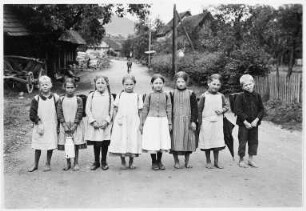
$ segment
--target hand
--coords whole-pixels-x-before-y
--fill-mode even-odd
[[[74,133],[77,127],[77,124],[74,123],[70,130],[71,130],[71,133]]]
[[[139,128],[141,135],[143,132],[143,126],[141,125],[140,124]]]
[[[92,125],[94,128],[95,129],[99,129],[99,126],[97,122],[95,120],[92,124]]]
[[[43,135],[44,133],[44,128],[42,123],[39,123],[38,128],[37,126],[37,131],[39,135]]]
[[[247,129],[253,128],[252,127],[252,125],[248,122],[246,120],[243,122]]]
[[[223,114],[223,109],[219,110],[215,110],[215,112],[218,116],[219,115]]]
[[[193,121],[190,126],[192,131],[196,131],[196,125]]]
[[[172,124],[169,124],[169,132],[173,131],[172,130]]]
[[[70,131],[70,130],[67,124],[65,123],[63,123],[64,130],[66,133]]]
[[[100,128],[105,129],[107,127],[108,123],[107,121],[103,120],[104,121],[100,124]]]
[[[259,119],[257,117],[256,119],[252,121],[251,126],[253,127],[257,127],[257,126]]]

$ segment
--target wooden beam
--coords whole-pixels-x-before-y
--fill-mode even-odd
[[[189,36],[183,24],[182,25],[182,21],[177,11],[176,10],[177,17],[178,15],[179,22],[181,22],[182,27],[187,38],[190,44],[193,51],[195,51],[193,44],[190,37]]]

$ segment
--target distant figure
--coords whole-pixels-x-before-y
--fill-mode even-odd
[[[132,61],[129,59],[128,58],[127,65],[127,72],[130,73],[132,65]]]

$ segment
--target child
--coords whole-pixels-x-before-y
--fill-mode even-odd
[[[171,114],[172,110],[171,100],[168,94],[163,91],[164,82],[164,78],[160,74],[156,74],[152,76],[151,83],[153,92],[147,95],[144,102],[140,127],[140,131],[143,132],[143,143],[142,147],[144,152],[150,152],[152,160],[152,170],[165,170],[165,167],[162,163],[162,152],[170,150],[171,146],[170,132],[172,128]],[[155,157],[157,152],[157,158]]]
[[[214,166],[217,168],[222,169],[223,167],[219,165],[218,160],[219,151],[225,148],[225,144],[223,130],[223,115],[228,109],[227,102],[224,95],[218,92],[221,87],[220,74],[212,74],[208,79],[208,91],[201,95],[199,103],[199,123],[200,127],[199,142],[199,148],[203,151],[205,151],[207,164],[205,168],[211,169],[213,168],[210,157],[210,151],[213,151],[214,157]]]
[[[130,73],[132,65],[132,62],[130,58],[129,58],[127,62],[127,73]]]
[[[173,153],[174,160],[175,164],[174,167],[178,169],[180,168],[179,160],[177,155],[185,155],[185,168],[193,168],[189,163],[189,158],[191,153],[196,150],[196,143],[195,134],[197,118],[198,114],[197,101],[196,96],[191,90],[187,89],[187,84],[189,77],[187,73],[181,71],[175,75],[176,89],[172,92],[170,94],[172,101],[172,118],[173,126],[171,148],[171,153]]]
[[[85,139],[89,145],[94,145],[94,153],[95,161],[91,167],[91,170],[95,170],[100,167],[100,162],[99,158],[100,156],[100,152],[102,152],[101,167],[104,171],[110,168],[109,167],[106,160],[108,149],[110,142],[110,135],[112,126],[113,102],[113,98],[110,91],[110,87],[108,78],[104,76],[96,76],[94,80],[95,86],[95,91],[89,94],[87,99],[86,106],[86,114],[88,118],[88,122],[85,134]]]
[[[240,81],[243,91],[243,93],[237,96],[237,98],[235,101],[235,105],[237,117],[237,121],[236,124],[239,125],[238,136],[239,143],[238,154],[240,158],[239,162],[239,166],[243,168],[247,168],[247,164],[244,161],[245,151],[246,145],[248,142],[248,151],[249,157],[248,164],[252,167],[258,167],[256,163],[253,160],[253,156],[257,155],[258,141],[258,125],[260,125],[262,119],[264,114],[264,108],[261,97],[258,93],[254,92],[254,85],[255,85],[253,77],[249,74],[241,75]]]
[[[84,124],[82,120],[83,116],[83,103],[81,98],[77,97],[74,93],[76,88],[76,84],[74,79],[70,78],[66,78],[64,85],[66,93],[64,97],[63,95],[58,102],[57,110],[58,116],[60,123],[60,130],[58,146],[58,150],[65,150],[65,141],[67,136],[73,137],[73,141],[75,145],[75,154],[73,170],[78,172],[79,168],[78,161],[79,149],[83,149],[87,148],[86,144],[84,140]],[[65,172],[71,168],[71,163],[70,158],[67,158],[67,165],[63,169]]]
[[[35,96],[31,103],[30,112],[30,119],[34,124],[32,136],[32,148],[35,149],[35,154],[34,165],[27,171],[32,172],[38,169],[38,165],[41,153],[41,150],[47,150],[47,159],[45,167],[43,171],[50,171],[51,169],[50,164],[53,150],[57,148],[57,141],[58,137],[57,130],[58,123],[57,119],[56,106],[59,96],[56,94],[50,91],[52,87],[51,79],[47,76],[41,76],[39,79],[40,94]]]
[[[128,156],[129,158],[129,168],[134,169],[136,168],[133,164],[134,157],[138,157],[141,152],[141,135],[139,129],[140,120],[139,115],[143,107],[142,97],[135,93],[134,94],[134,89],[136,82],[135,77],[131,75],[127,75],[123,78],[122,82],[124,89],[121,93],[117,95],[114,104],[114,124],[111,137],[111,142],[109,152],[114,155],[119,155],[121,158],[122,169],[127,169],[125,157]]]

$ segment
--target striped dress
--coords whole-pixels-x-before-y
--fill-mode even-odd
[[[181,90],[175,89],[173,93],[173,128],[171,144],[171,152],[175,152],[175,153],[183,155],[187,152],[192,152],[196,150],[197,143],[196,142],[195,132],[191,130],[190,126],[192,121],[196,122],[196,119],[192,118],[192,113],[195,113],[197,115],[197,106],[196,97],[194,93],[187,89]],[[191,101],[194,101],[195,108],[191,106]],[[196,111],[192,112],[192,109]]]

